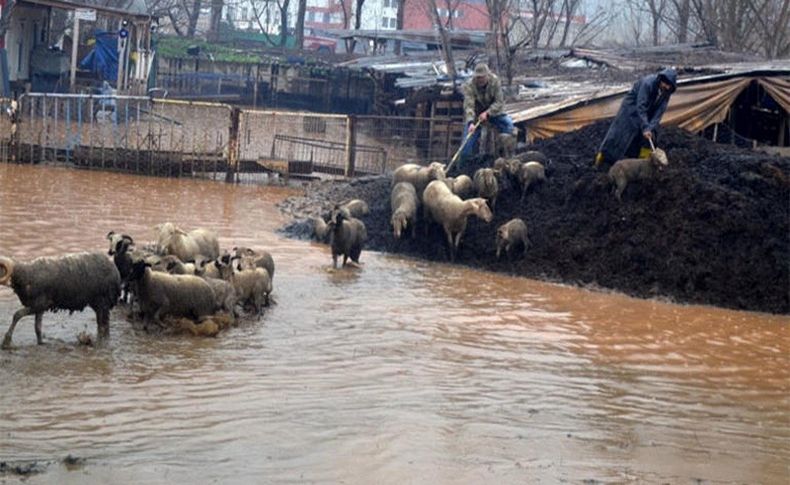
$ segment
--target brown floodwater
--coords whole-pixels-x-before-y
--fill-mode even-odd
[[[788,317],[642,300],[369,252],[362,253],[363,269],[328,271],[331,259],[326,246],[282,238],[275,231],[284,221],[274,204],[296,189],[227,185],[210,181],[161,179],[108,173],[0,164],[0,253],[22,259],[82,250],[107,250],[106,233],[111,230],[129,233],[139,242],[151,241],[153,224],[170,220],[186,228],[202,226],[218,230],[224,247],[239,244],[267,248],[276,256],[275,301],[259,321],[247,322],[214,338],[150,335],[126,322],[121,309],[113,310],[110,344],[101,348],[78,346],[78,332],[96,333],[93,312],[44,315],[45,346],[36,346],[31,318],[17,325],[13,349],[0,352],[0,461],[37,461],[43,469],[26,483],[382,483],[555,483],[559,482],[736,483],[787,484],[790,477],[790,331]],[[10,288],[0,288],[0,332],[5,332],[19,303]],[[69,454],[85,459],[81,466],[67,467],[60,461]]]

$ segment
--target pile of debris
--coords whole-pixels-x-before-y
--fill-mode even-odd
[[[773,156],[728,145],[717,144],[675,128],[664,129],[658,142],[667,152],[671,165],[653,180],[629,184],[620,204],[611,192],[607,174],[592,167],[593,156],[609,125],[607,120],[529,146],[549,155],[548,182],[531,191],[522,205],[518,188],[504,181],[491,225],[471,217],[459,254],[459,262],[474,267],[578,285],[609,288],[640,297],[667,297],[679,302],[712,304],[729,308],[780,313],[790,313],[790,205],[790,158]],[[390,227],[389,178],[381,177],[314,186],[306,197],[287,200],[282,207],[297,217],[325,214],[335,202],[358,197],[369,203],[371,212],[363,218],[368,230],[367,249],[403,253],[432,260],[447,261],[444,235],[438,227],[431,228],[427,241],[420,229],[417,240],[394,241]],[[494,242],[495,228],[514,217],[522,217],[529,227],[531,244],[525,258],[516,261],[496,260]],[[490,166],[492,159],[485,157],[471,160],[460,169],[469,175],[482,166]],[[303,236],[310,233],[306,223],[296,223],[286,228],[286,233]]]

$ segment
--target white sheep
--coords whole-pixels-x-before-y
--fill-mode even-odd
[[[503,248],[510,258],[512,255],[512,250],[521,245],[523,249],[523,254],[526,254],[527,248],[529,241],[526,223],[521,218],[515,218],[503,224],[497,229],[495,241],[496,247],[496,258],[499,259]]]
[[[402,233],[407,227],[411,227],[412,238],[415,238],[417,211],[420,203],[414,186],[408,182],[400,182],[392,188],[391,197],[391,224],[393,228],[393,234],[396,239],[400,239]]]
[[[487,223],[492,220],[493,215],[484,198],[474,198],[465,201],[451,192],[443,181],[433,181],[427,186],[423,196],[426,222],[432,220],[441,225],[447,238],[449,252],[451,261],[454,261],[462,237],[466,229],[468,217],[473,214]]]
[[[436,180],[446,180],[445,166],[438,162],[432,162],[429,166],[425,167],[415,164],[405,164],[397,168],[393,173],[392,186],[400,182],[408,182],[414,185],[418,197],[421,198],[424,190],[431,181]]]
[[[264,306],[268,306],[269,302],[269,296],[272,290],[272,285],[270,275],[266,269],[259,267],[248,269],[237,270],[232,262],[240,258],[237,257],[223,256],[221,263],[221,273],[222,279],[228,282],[234,287],[237,301],[243,305],[252,304],[256,314],[260,314]]]
[[[468,175],[462,174],[452,178],[450,176],[445,180],[453,193],[464,199],[471,197],[475,190],[474,182]]]
[[[131,278],[136,284],[141,309],[146,319],[164,326],[163,318],[167,316],[176,317],[186,317],[197,321],[214,313],[216,309],[215,296],[213,291],[203,278],[191,275],[172,275],[161,272],[154,272],[146,262],[142,261],[134,262]]]
[[[55,257],[41,257],[28,262],[19,262],[9,258],[0,258],[0,285],[10,285],[24,307],[14,313],[11,325],[4,337],[2,348],[9,348],[15,327],[20,319],[31,314],[35,316],[35,331],[38,345],[43,343],[42,322],[44,312],[61,310],[74,311],[82,311],[87,305],[95,311],[99,338],[103,339],[109,336],[109,311],[117,303],[121,290],[121,277],[114,263],[101,253],[81,253]]]
[[[610,182],[613,184],[616,197],[620,202],[622,194],[630,181],[649,179],[653,177],[657,170],[661,170],[668,165],[668,160],[665,152],[661,149],[655,149],[647,159],[623,159],[616,162],[610,169],[608,173]]]
[[[196,229],[187,233],[169,222],[157,225],[153,228],[157,239],[157,246],[162,254],[169,254],[177,256],[182,261],[195,261],[199,256],[203,256],[212,259],[218,258],[220,252],[218,238],[215,232],[205,229]]]
[[[495,209],[496,200],[499,192],[499,186],[495,171],[490,168],[481,168],[476,171],[474,175],[474,182],[478,197],[481,197],[487,200],[492,211]]]
[[[365,215],[369,214],[369,208],[368,204],[364,201],[360,199],[353,199],[340,205],[340,208],[347,212],[346,216],[349,218],[353,217],[356,218],[360,218]]]
[[[273,257],[268,251],[258,249],[257,251],[247,247],[234,247],[233,252],[239,260],[239,269],[251,269],[258,267],[266,269],[271,279],[273,280],[275,269],[275,265]]]
[[[518,174],[518,178],[522,188],[521,202],[523,202],[529,187],[538,182],[544,182],[546,179],[544,166],[538,162],[528,162],[521,165]]]

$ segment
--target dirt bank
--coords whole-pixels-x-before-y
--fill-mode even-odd
[[[779,313],[790,313],[790,158],[773,156],[711,142],[675,128],[664,129],[659,143],[668,153],[671,165],[652,181],[630,184],[619,204],[610,191],[605,172],[591,169],[592,158],[609,125],[606,121],[538,143],[528,148],[541,150],[552,159],[549,181],[529,194],[524,204],[519,203],[519,191],[505,182],[497,203],[495,218],[491,225],[472,218],[460,250],[460,264],[547,280],[608,288],[643,297],[667,297],[679,302],[705,303],[730,308]],[[298,219],[326,212],[334,202],[357,197],[368,201],[372,212],[363,218],[369,233],[367,248],[436,260],[446,260],[443,234],[435,227],[425,239],[394,241],[389,226],[389,179],[382,177],[355,180],[349,183],[325,182],[309,186],[307,196],[287,199],[280,208]],[[525,258],[514,262],[496,261],[493,244],[495,228],[513,217],[522,217],[529,227],[532,244]],[[293,237],[309,237],[310,230],[304,222],[296,221],[283,230]],[[470,175],[477,167],[492,163],[483,157],[461,168]]]

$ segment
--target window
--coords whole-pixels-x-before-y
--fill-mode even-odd
[[[389,19],[390,18],[384,17],[382,18],[382,22],[381,24],[382,28],[386,28],[388,27]]]
[[[307,12],[307,21],[310,22],[314,22],[315,20],[315,13],[314,11],[311,11]]]
[[[323,23],[324,23],[328,24],[330,21],[330,14],[329,12],[325,12],[323,15]]]
[[[245,21],[248,20],[248,10],[246,6],[245,6],[241,8],[241,20]]]
[[[397,28],[397,19],[395,18],[390,18],[389,21],[389,27],[393,29]]]

